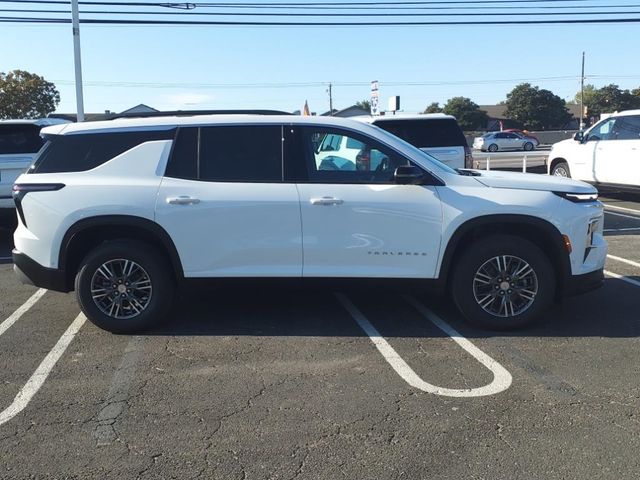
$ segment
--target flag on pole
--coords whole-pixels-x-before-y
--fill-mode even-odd
[[[311,116],[311,114],[308,105],[307,101],[305,99],[305,102],[302,114],[304,116]]]

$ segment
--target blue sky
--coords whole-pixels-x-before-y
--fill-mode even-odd
[[[587,82],[600,86],[613,82],[624,88],[640,87],[640,24],[615,25],[359,27],[102,26],[81,25],[85,112],[120,111],[140,103],[160,109],[199,109],[270,108],[290,111],[301,108],[307,99],[311,110],[319,113],[329,109],[327,83],[333,82],[334,108],[342,108],[369,97],[369,81],[379,80],[381,105],[386,106],[388,96],[400,95],[403,110],[410,112],[422,111],[431,101],[444,102],[454,96],[465,96],[480,104],[491,104],[504,100],[506,93],[523,80],[548,89],[569,101],[579,89],[581,53],[585,50]],[[75,112],[73,51],[71,25],[0,24],[0,72],[21,69],[36,73],[55,83],[62,95],[58,112]],[[594,6],[608,3],[594,0]],[[432,85],[405,85],[412,82]]]

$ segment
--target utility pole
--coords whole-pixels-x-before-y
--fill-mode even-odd
[[[84,122],[83,88],[82,83],[81,52],[80,47],[79,13],[78,4],[78,0],[71,0],[72,12],[72,25],[74,48],[75,81],[77,109],[77,122]]]
[[[580,107],[580,130],[584,130],[584,98],[583,100],[584,92],[584,80],[585,76],[584,72],[585,66],[585,52],[582,52],[582,61],[581,80],[581,84]]]
[[[333,109],[332,90],[332,85],[330,82],[328,88],[329,100],[330,112],[330,116],[333,116]]]

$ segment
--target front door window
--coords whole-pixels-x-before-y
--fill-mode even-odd
[[[309,129],[307,133],[309,157],[308,164],[309,179],[315,183],[379,184],[389,184],[394,183],[394,173],[397,166],[409,164],[406,160],[371,140],[344,132],[330,131],[326,129]],[[332,145],[332,149],[328,150],[327,145]]]

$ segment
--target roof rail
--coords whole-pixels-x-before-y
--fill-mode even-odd
[[[258,115],[291,115],[293,113],[275,110],[254,110],[250,109],[244,110],[187,110],[167,111],[131,113],[111,114],[108,119],[131,118],[160,117],[169,116],[187,116],[210,115],[231,115],[235,114]]]

